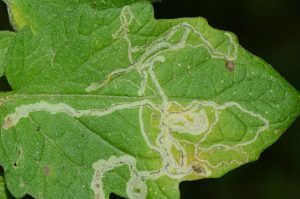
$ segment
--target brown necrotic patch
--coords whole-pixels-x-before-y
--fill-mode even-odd
[[[206,172],[204,167],[199,164],[200,163],[195,162],[192,166],[193,171],[197,174],[201,174],[199,175],[204,174],[206,173],[204,172]]]

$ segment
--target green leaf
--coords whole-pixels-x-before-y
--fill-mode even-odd
[[[104,10],[114,8],[119,8],[130,4],[136,2],[143,2],[148,1],[150,2],[154,0],[78,0],[63,0],[65,1],[57,0],[21,0],[3,0],[7,3],[11,17],[12,25],[16,28],[14,29],[19,29],[27,25],[31,27],[32,31],[36,32],[46,28],[53,19],[54,18],[58,18],[67,10],[71,10],[75,9],[80,5],[87,5],[95,9],[100,10]]]
[[[300,113],[300,94],[268,64],[242,48],[233,34],[211,28],[203,18],[189,18],[169,20],[155,20],[150,2],[114,1],[114,6],[95,1],[98,6],[88,3],[91,1],[65,1],[62,5],[54,1],[9,1],[12,15],[19,29],[5,56],[7,78],[14,91],[0,94],[0,112],[1,130],[0,161],[5,171],[7,187],[15,197],[21,197],[28,193],[36,198],[108,198],[112,192],[124,197],[133,198],[180,198],[178,184],[183,181],[219,177],[239,166],[257,159],[262,151],[276,141]]]
[[[5,63],[4,63],[7,50],[8,46],[9,47],[14,35],[14,33],[10,32],[0,32],[0,76],[1,78],[4,73]]]

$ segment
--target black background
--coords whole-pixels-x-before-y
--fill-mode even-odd
[[[224,30],[228,30],[238,35],[240,44],[253,53],[261,57],[271,64],[278,71],[298,90],[300,89],[300,0],[163,0],[161,3],[154,3],[156,18],[167,18],[190,17],[202,16],[206,18],[211,26]],[[198,181],[181,183],[180,187],[182,199],[249,199],[291,199],[299,197],[300,187],[300,119],[298,119],[284,135],[280,138],[278,142],[262,153],[261,157],[258,162],[248,164],[228,173],[224,177],[217,179],[207,179]],[[12,30],[8,22],[7,12],[4,3],[0,2],[0,30]],[[3,91],[10,88],[5,82],[5,78],[1,78],[0,83],[0,87]]]

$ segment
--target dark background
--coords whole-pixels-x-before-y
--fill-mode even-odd
[[[231,31],[238,35],[240,44],[253,53],[261,57],[271,64],[278,71],[297,89],[300,90],[300,0],[163,0],[162,2],[154,4],[156,14],[156,18],[167,18],[190,17],[202,16],[206,18],[211,26],[219,29]],[[254,163],[250,163],[237,169],[218,179],[208,179],[191,182],[185,182],[180,185],[182,199],[249,199],[288,199],[299,198],[300,186],[300,119],[298,119],[284,135],[280,138],[278,142],[262,153],[260,160]],[[8,22],[7,12],[4,4],[0,0],[0,30],[12,30]],[[4,78],[0,78],[0,89],[8,89]]]

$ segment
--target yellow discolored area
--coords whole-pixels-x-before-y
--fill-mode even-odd
[[[174,103],[170,103],[168,108],[168,112],[171,113],[181,112],[185,109],[183,107],[178,104]]]
[[[28,25],[33,33],[36,32],[34,28],[33,29],[32,24],[28,19],[28,18],[24,13],[24,11],[14,4],[12,3],[8,4],[8,6],[10,15],[10,19],[13,26],[15,30],[18,30],[22,28],[23,27]]]
[[[26,25],[26,20],[19,8],[12,4],[11,6],[10,4],[10,8],[11,16],[12,17],[15,28],[18,29]]]

